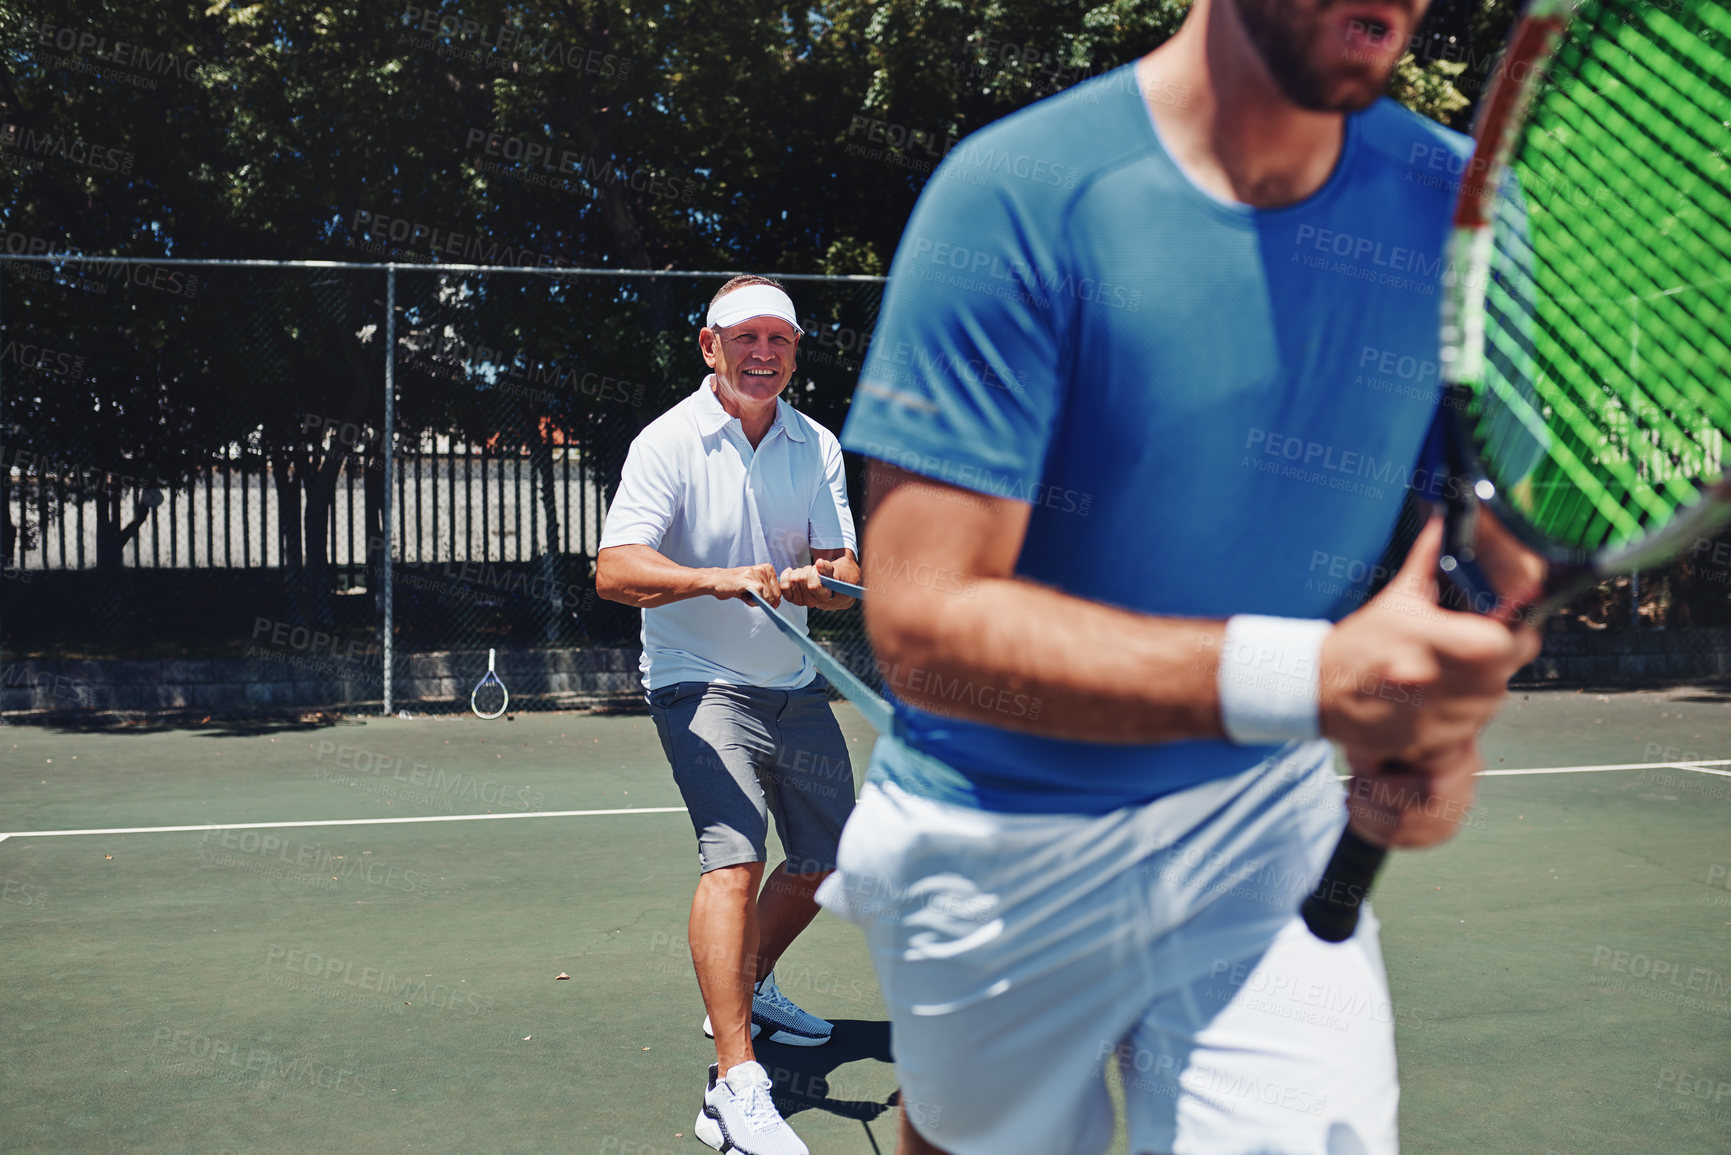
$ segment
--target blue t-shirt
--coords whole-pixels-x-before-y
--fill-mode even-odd
[[[1341,157],[1326,184],[1302,203],[1271,211],[1221,201],[1192,184],[1163,148],[1129,65],[1009,116],[956,145],[923,192],[899,245],[880,317],[842,437],[845,448],[960,487],[1028,502],[1034,507],[1016,573],[1083,598],[1153,615],[1223,618],[1236,613],[1338,619],[1362,603],[1409,486],[1432,496],[1441,490],[1424,450],[1438,395],[1439,314],[1450,210],[1468,140],[1386,100],[1348,118]],[[1005,811],[1103,812],[1242,771],[1272,751],[1211,740],[1118,746],[1060,740],[937,715],[897,702],[899,740],[880,743],[875,772],[943,800]],[[1030,697],[964,683],[939,690],[1014,715],[1039,708]],[[892,696],[905,675],[885,670]]]

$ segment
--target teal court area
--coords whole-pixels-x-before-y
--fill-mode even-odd
[[[79,1152],[530,1151],[639,1155],[704,1151],[690,1133],[710,1052],[683,934],[696,865],[694,841],[647,716],[558,713],[487,722],[455,717],[69,729],[17,724],[0,729],[0,1038],[0,1149]],[[1518,692],[1485,740],[1492,774],[1469,827],[1445,849],[1397,856],[1378,893],[1395,1005],[1314,1007],[1319,1013],[1393,1016],[1402,1067],[1406,1152],[1723,1152],[1731,1146],[1731,693],[1697,688],[1639,693]],[[816,1154],[893,1151],[895,1088],[885,1016],[858,931],[825,914],[792,949],[777,974],[788,995],[837,1024],[825,1049],[760,1048],[783,1110]],[[850,706],[836,705],[862,773],[872,733]]]

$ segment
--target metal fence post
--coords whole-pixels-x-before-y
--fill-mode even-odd
[[[394,537],[394,419],[395,302],[396,266],[390,263],[386,268],[386,292],[384,429],[382,435],[384,453],[383,554],[381,567],[383,588],[383,714],[388,717],[393,713],[394,621],[394,574],[393,559]]]

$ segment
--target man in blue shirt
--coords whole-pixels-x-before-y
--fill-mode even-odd
[[[1349,817],[1333,774],[1332,739],[1354,769],[1350,820],[1376,842],[1411,847],[1443,840],[1463,821],[1481,760],[1475,738],[1538,643],[1531,634],[1435,605],[1439,525],[1428,526],[1387,589],[1369,596],[1407,491],[1441,496],[1428,435],[1436,412],[1440,278],[1453,190],[1430,176],[1469,151],[1467,140],[1378,97],[1425,4],[1301,0],[1197,0],[1179,34],[1145,59],[1004,119],[954,148],[909,220],[842,444],[871,458],[867,623],[897,709],[897,734],[880,742],[823,902],[864,927],[890,1012],[903,1107],[902,1151],[997,1155],[1103,1151],[1113,1130],[1103,1064],[1120,1064],[1134,1152],[1395,1152],[1394,1021],[1372,916],[1346,944],[1318,943],[1295,915]],[[1493,569],[1512,570],[1513,551],[1488,548]],[[921,580],[942,568],[963,581]]]

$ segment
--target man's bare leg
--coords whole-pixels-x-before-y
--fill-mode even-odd
[[[758,900],[758,941],[754,983],[769,974],[793,940],[812,922],[820,908],[814,897],[817,887],[830,872],[795,875],[785,873],[785,860],[768,876]]]
[[[819,908],[813,894],[827,873],[788,875],[778,866],[758,893],[765,864],[749,863],[713,870],[700,876],[688,924],[688,938],[702,996],[715,1038],[719,1075],[724,1076],[732,1066],[756,1058],[749,1034],[753,985],[770,972],[788,946],[813,919]]]
[[[688,924],[688,938],[702,997],[714,1031],[719,1075],[723,1077],[732,1066],[755,1059],[749,1032],[753,980],[747,976],[754,968],[759,932],[756,896],[764,864],[757,862],[716,869],[703,874],[699,879]]]

